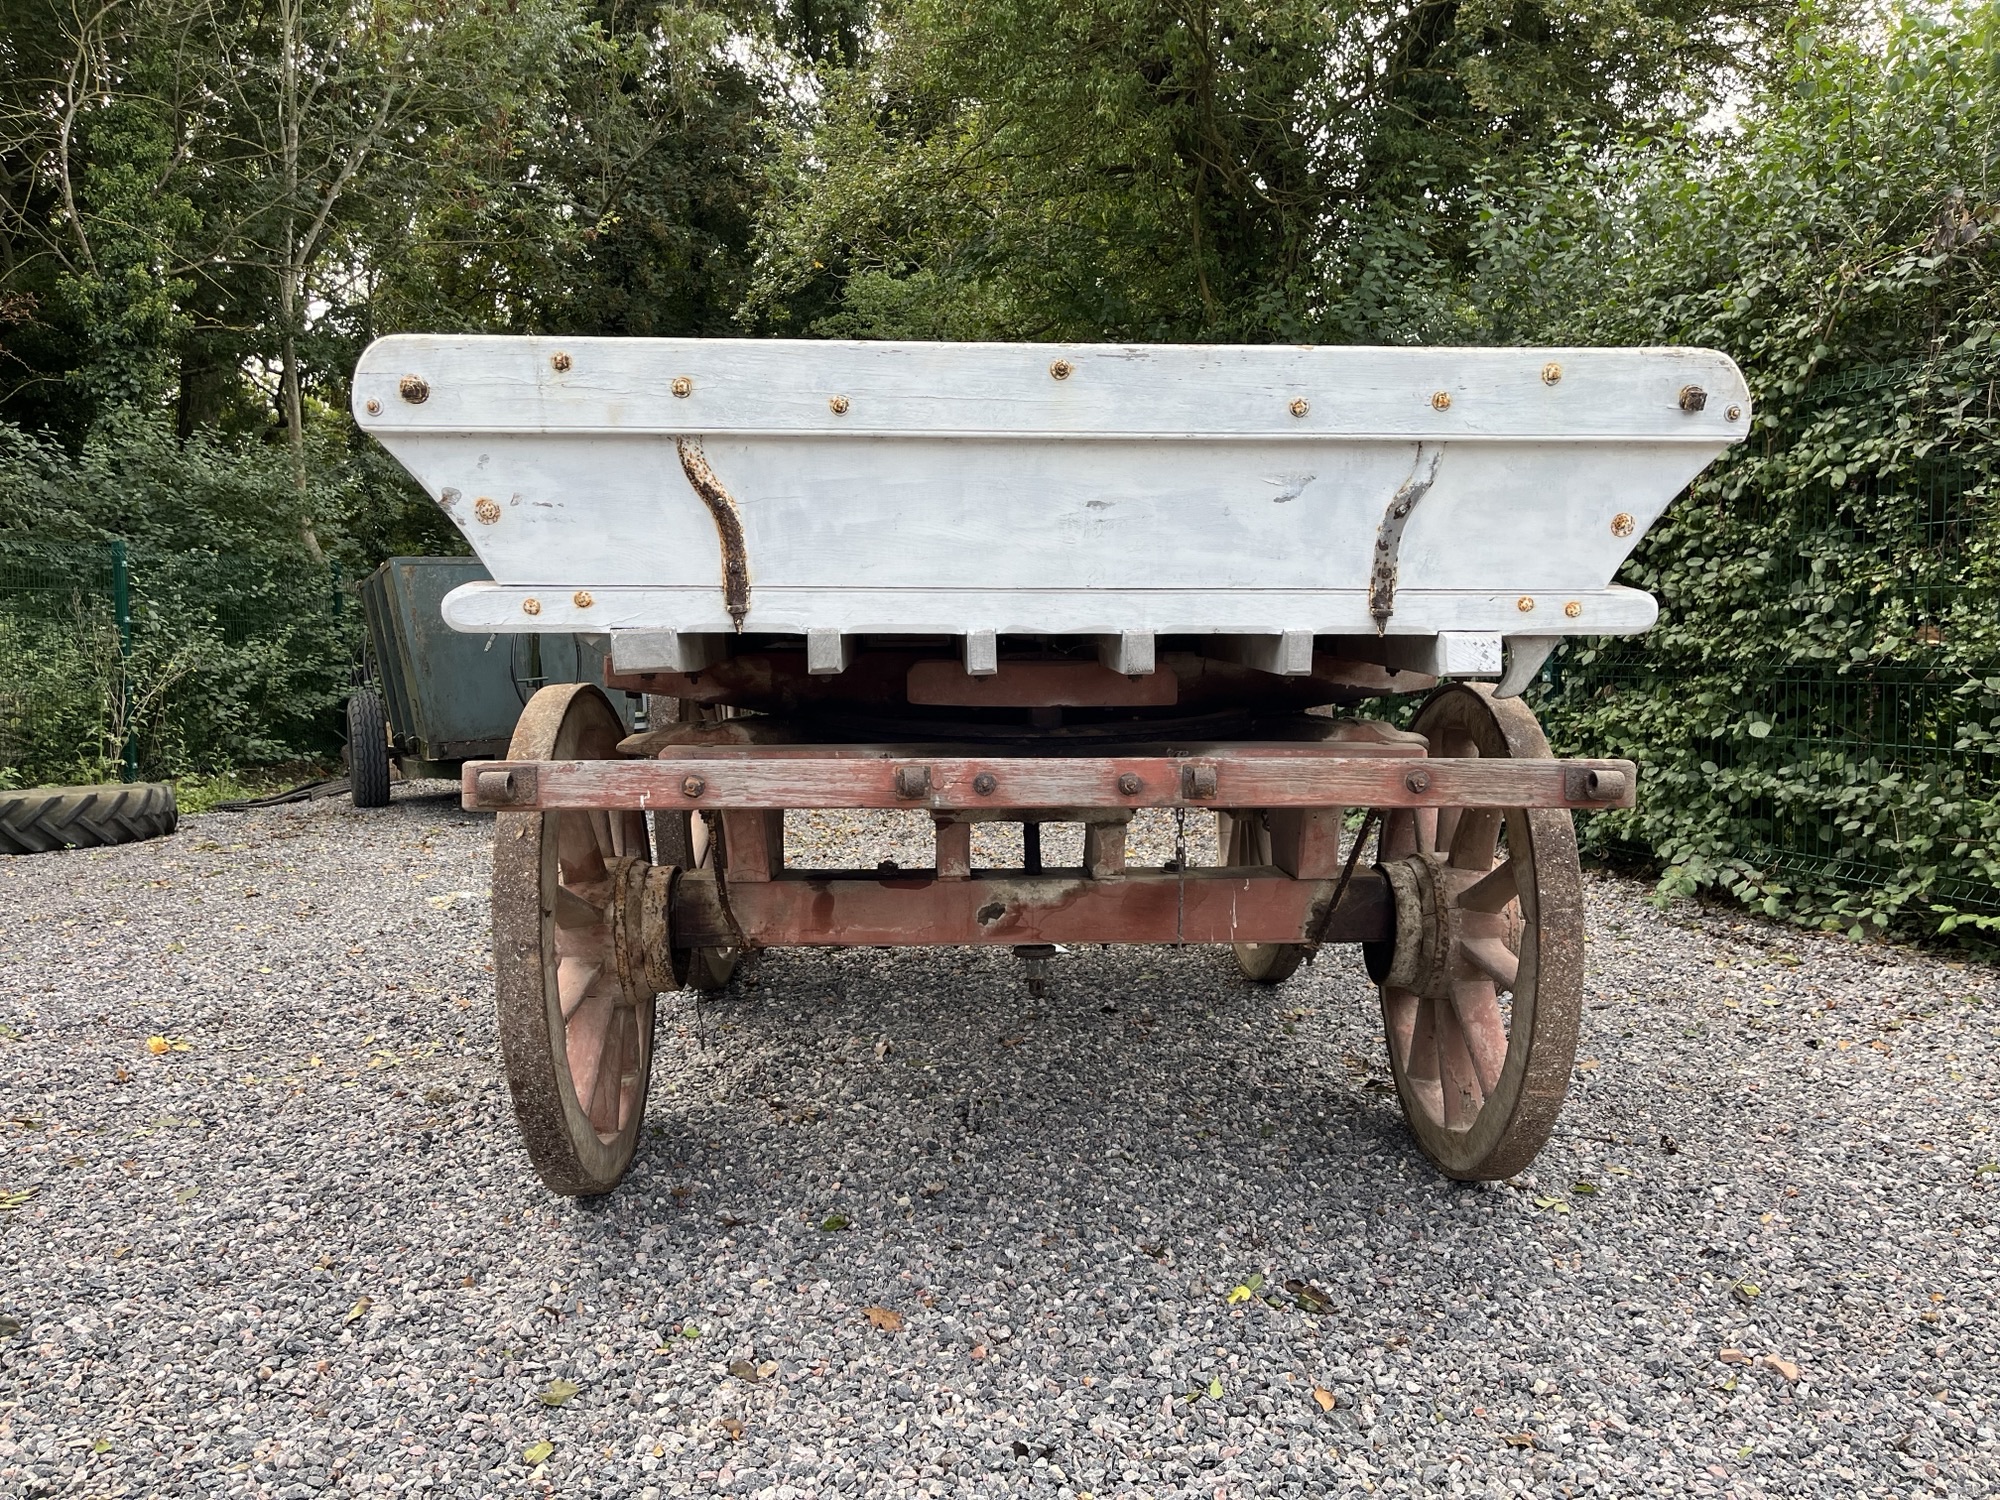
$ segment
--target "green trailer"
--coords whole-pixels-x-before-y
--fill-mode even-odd
[[[364,655],[347,707],[349,782],[356,807],[379,807],[389,803],[393,765],[404,780],[430,778],[457,779],[466,760],[505,756],[523,705],[542,685],[603,681],[604,638],[578,634],[464,634],[445,625],[440,608],[446,594],[462,584],[490,579],[479,560],[467,557],[395,557],[382,564],[361,585],[366,624]],[[614,693],[627,722],[632,721],[632,699]]]

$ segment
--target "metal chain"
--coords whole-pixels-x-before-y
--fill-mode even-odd
[[[1380,809],[1371,808],[1364,819],[1330,899],[1319,915],[1307,944],[1307,962],[1312,963],[1325,939],[1326,931],[1354,872],[1363,848],[1380,816]]]

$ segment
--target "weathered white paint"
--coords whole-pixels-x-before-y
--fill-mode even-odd
[[[728,632],[715,520],[685,478],[673,439],[694,436],[741,518],[750,582],[746,632],[966,636],[969,667],[983,635],[1213,633],[1272,639],[1378,632],[1366,605],[1370,563],[1384,509],[1424,455],[1437,454],[1435,479],[1406,520],[1388,636],[1627,633],[1652,623],[1652,600],[1609,583],[1625,556],[1680,489],[1749,426],[1748,392],[1732,362],[1714,351],[978,345],[695,340],[572,340],[398,336],[371,346],[355,375],[356,418],[405,464],[461,528],[497,582],[456,590],[445,615],[458,629]],[[412,374],[428,388],[421,404],[398,394]],[[1681,409],[1686,386],[1707,392],[1703,411]]]
[[[845,672],[851,663],[855,647],[854,638],[834,630],[817,629],[807,632],[807,670],[810,675],[838,675]]]
[[[696,672],[704,670],[727,656],[727,633],[699,633],[671,630],[647,630],[625,629],[610,632],[613,669],[623,672]]]
[[[1097,647],[1100,663],[1112,671],[1129,676],[1150,675],[1156,668],[1156,639],[1151,632],[1124,632],[1097,636]]]

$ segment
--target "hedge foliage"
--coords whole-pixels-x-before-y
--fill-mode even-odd
[[[2000,23],[1992,6],[1903,13],[1873,42],[1805,32],[1787,78],[1754,107],[1736,140],[1685,133],[1617,155],[1575,153],[1529,190],[1488,206],[1484,267],[1472,290],[1490,335],[1506,342],[1693,343],[1729,350],[1746,370],[1756,405],[1752,439],[1712,468],[1648,537],[1621,577],[1661,597],[1661,624],[1636,641],[1595,641],[1563,657],[1539,704],[1559,749],[1630,756],[1647,766],[1641,807],[1591,820],[1586,837],[1601,852],[1639,849],[1659,860],[1670,891],[1722,887],[1769,913],[1841,929],[2000,927],[2000,528],[1994,502],[2000,459],[2000,195]]]

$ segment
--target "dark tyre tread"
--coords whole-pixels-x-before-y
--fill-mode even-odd
[[[0,792],[0,854],[19,855],[124,844],[169,835],[176,830],[178,812],[173,786],[164,782],[82,787],[46,788]]]
[[[359,809],[388,806],[391,800],[389,757],[385,711],[380,695],[370,688],[358,688],[350,695],[346,710],[348,737],[349,778],[352,804]]]

